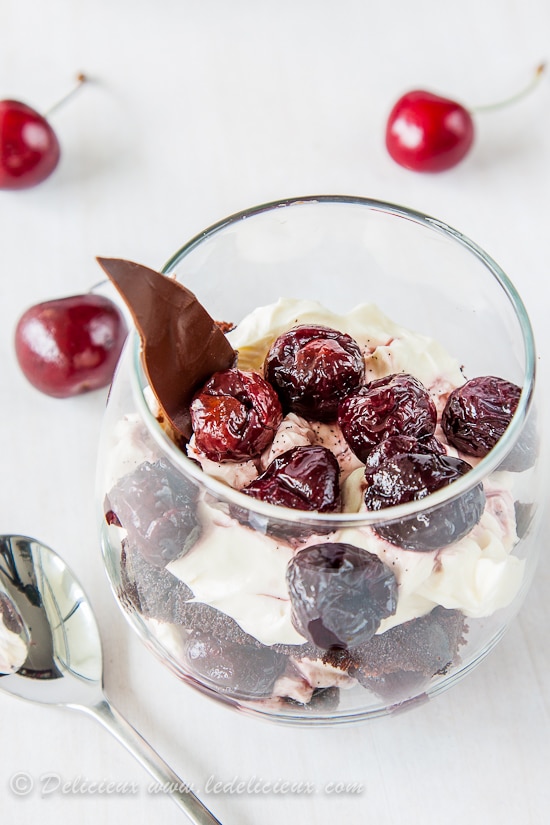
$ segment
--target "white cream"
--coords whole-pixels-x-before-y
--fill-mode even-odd
[[[198,515],[205,528],[201,538],[186,555],[170,563],[166,569],[193,589],[195,601],[207,603],[233,618],[243,629],[268,646],[277,643],[302,644],[304,639],[294,628],[291,621],[291,606],[286,584],[286,569],[292,554],[291,548],[284,544],[280,544],[260,533],[244,527],[221,511],[201,501],[198,506]]]
[[[19,634],[15,633],[9,629],[4,622],[2,615],[0,613],[0,674],[7,674],[16,672],[24,663],[28,654],[28,650],[27,646]]]
[[[116,423],[112,445],[106,451],[105,487],[107,491],[113,487],[119,479],[137,469],[139,465],[146,461],[153,462],[158,459],[158,450],[145,430],[142,419],[138,413],[133,413],[124,416]]]
[[[358,681],[353,677],[349,676],[345,671],[325,662],[320,659],[302,658],[302,659],[292,659],[294,666],[305,680],[315,689],[336,686],[348,689],[356,685]]]
[[[188,457],[197,461],[201,466],[202,470],[210,476],[227,484],[235,489],[240,490],[253,480],[258,477],[259,473],[256,463],[252,460],[239,462],[234,461],[216,462],[210,459],[201,451],[197,448],[194,435],[186,446]]]
[[[275,434],[271,447],[262,455],[261,466],[264,470],[272,460],[286,451],[295,447],[304,446],[323,446],[331,450],[337,459],[340,470],[340,481],[343,482],[353,470],[364,466],[352,452],[347,444],[337,423],[309,422],[290,412],[283,420]]]
[[[297,447],[310,446],[315,445],[315,433],[310,422],[309,422],[293,413],[289,413],[284,417],[275,434],[272,442],[270,446],[264,453],[261,458],[261,466],[264,469],[278,456],[289,450]]]
[[[473,618],[485,617],[510,603],[519,590],[523,579],[524,562],[510,554],[518,539],[515,530],[514,504],[510,489],[510,473],[496,473],[484,482],[486,506],[480,521],[465,538],[438,551],[429,552],[407,551],[379,538],[372,528],[348,528],[334,534],[333,540],[360,546],[376,555],[393,570],[399,585],[397,610],[394,615],[382,621],[378,632],[383,632],[396,625],[425,614],[438,605],[451,609],[459,609],[467,616]],[[346,511],[366,510],[363,500],[363,472],[359,470],[351,475],[343,486],[343,504]]]
[[[292,674],[285,674],[277,679],[274,685],[272,693],[273,697],[289,698],[301,703],[306,704],[311,700],[314,688],[305,678],[297,673]]]
[[[177,661],[182,661],[185,657],[185,643],[186,635],[178,628],[172,624],[154,619],[153,618],[143,619],[146,625],[154,636],[168,653]]]

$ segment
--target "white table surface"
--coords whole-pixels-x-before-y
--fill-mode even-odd
[[[37,301],[85,291],[102,277],[94,255],[126,257],[157,268],[191,235],[236,210],[284,196],[326,193],[353,194],[389,200],[435,215],[473,238],[497,260],[515,282],[530,312],[538,341],[541,383],[549,384],[550,72],[536,92],[513,108],[477,117],[477,144],[462,165],[441,175],[423,176],[401,169],[387,156],[383,141],[385,119],[395,99],[411,87],[429,88],[475,105],[506,96],[526,83],[539,60],[550,59],[550,6],[546,0],[466,0],[462,2],[330,0],[204,0],[118,0],[26,2],[5,0],[0,3],[0,98],[17,98],[45,110],[83,69],[94,80],[51,120],[63,145],[63,159],[55,175],[37,189],[0,193],[1,531],[34,535],[60,551],[81,578],[97,612],[104,641],[107,691],[111,699],[183,777],[194,783],[225,825],[363,822],[378,825],[519,825],[548,823],[550,746],[550,560],[545,546],[550,520],[543,526],[540,570],[523,610],[500,645],[473,674],[438,699],[407,714],[334,730],[296,730],[244,718],[183,686],[142,647],[113,600],[100,557],[93,503],[95,454],[106,390],[66,401],[40,395],[21,377],[13,353],[13,327],[22,311]],[[0,694],[0,814],[2,822],[148,823],[185,821],[170,800],[148,793],[149,779],[140,766],[93,721],[76,713],[33,706]],[[212,783],[235,779],[314,783],[312,794],[212,793]],[[77,792],[81,781],[136,782],[137,793],[118,796]],[[10,779],[20,771],[31,775],[35,789],[25,797],[10,791]],[[72,791],[44,793],[43,775],[70,784]],[[330,794],[331,781],[362,785],[362,793]]]

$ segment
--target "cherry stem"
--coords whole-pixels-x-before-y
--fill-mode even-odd
[[[470,107],[470,112],[475,113],[485,112],[503,108],[520,100],[526,96],[538,86],[540,80],[546,69],[546,63],[542,62],[537,66],[533,76],[529,84],[517,93],[507,98],[497,102],[473,107]]]
[[[65,95],[52,105],[43,113],[43,117],[46,119],[50,117],[52,113],[65,104],[81,87],[88,79],[84,73],[78,73],[75,84]]]

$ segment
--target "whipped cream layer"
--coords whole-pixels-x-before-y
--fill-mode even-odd
[[[294,552],[288,545],[274,541],[261,533],[242,526],[234,519],[201,501],[197,509],[204,530],[201,538],[188,553],[167,565],[167,570],[188,585],[194,593],[194,600],[208,604],[230,616],[246,631],[267,646],[277,643],[302,644],[304,640],[291,623],[291,606],[286,584],[286,568]]]
[[[516,541],[512,499],[505,489],[496,486],[487,496],[487,506],[477,526],[462,540],[441,550],[430,552],[404,550],[382,539],[370,527],[346,528],[326,535],[312,535],[296,549],[323,542],[344,542],[363,548],[376,555],[394,572],[398,585],[397,610],[392,616],[382,621],[377,633],[426,614],[439,605],[449,609],[458,609],[471,618],[486,617],[510,603],[518,592],[523,578],[524,562],[510,553]],[[245,631],[265,644],[302,644],[306,641],[296,630],[292,622],[290,597],[286,588],[286,568],[294,549],[244,525],[202,501],[198,508],[206,532],[187,554],[170,563],[166,568],[192,589],[196,600],[206,603],[232,617]]]
[[[333,540],[345,542],[361,547],[375,554],[392,569],[398,582],[398,602],[395,614],[381,622],[378,633],[429,612],[436,606],[460,610],[469,618],[482,618],[509,604],[518,592],[523,578],[524,562],[510,554],[517,541],[513,499],[509,490],[509,474],[499,473],[485,482],[486,507],[479,522],[466,537],[442,549],[431,552],[421,552],[402,549],[382,539],[369,527],[344,529],[335,534]]]

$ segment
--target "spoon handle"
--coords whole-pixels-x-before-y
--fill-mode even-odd
[[[170,796],[176,804],[187,816],[194,825],[221,825],[220,821],[208,810],[198,798],[164,761],[148,743],[122,715],[104,698],[95,705],[81,706],[77,708],[90,715],[103,725],[141,764],[161,785],[166,787]]]

